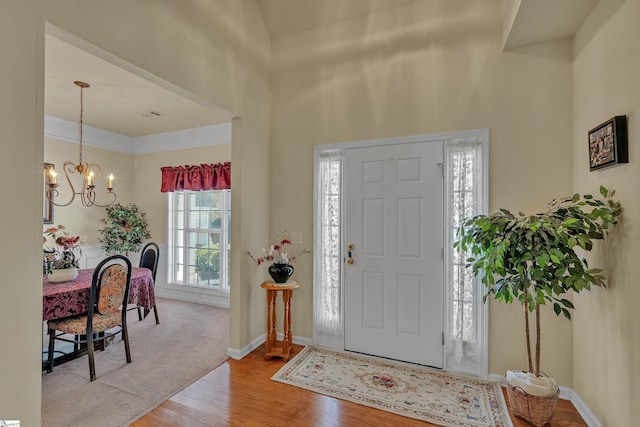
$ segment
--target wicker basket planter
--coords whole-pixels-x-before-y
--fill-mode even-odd
[[[547,424],[551,419],[558,400],[559,392],[559,388],[553,396],[537,396],[526,393],[522,388],[507,383],[507,393],[511,409],[516,416],[529,422],[537,427],[541,427]]]

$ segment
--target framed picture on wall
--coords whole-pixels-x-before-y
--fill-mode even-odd
[[[50,169],[54,169],[54,164],[48,163],[44,163],[43,186],[43,220],[44,224],[53,224],[54,216],[53,204],[51,200],[47,196],[48,185],[47,185],[49,173]]]
[[[591,171],[615,165],[621,163],[628,163],[627,116],[616,116],[611,119],[601,124],[588,132],[589,154],[589,162]]]

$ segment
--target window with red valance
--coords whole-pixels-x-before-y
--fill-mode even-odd
[[[191,166],[161,167],[162,177],[161,192],[171,192],[183,190],[199,191],[208,190],[222,190],[231,188],[231,173],[230,171],[231,165],[229,161],[224,163],[210,164],[204,164]]]

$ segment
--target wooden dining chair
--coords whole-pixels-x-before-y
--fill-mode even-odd
[[[126,306],[128,299],[131,281],[132,266],[130,260],[123,255],[114,255],[106,258],[100,262],[94,270],[90,292],[88,312],[84,314],[50,321],[48,323],[49,342],[48,351],[47,372],[52,372],[55,340],[75,342],[64,337],[67,334],[78,336],[80,344],[86,344],[89,361],[90,381],[95,381],[94,348],[95,344],[121,332],[125,348],[127,364],[131,362],[130,348],[126,320]]]
[[[160,253],[159,246],[154,242],[148,242],[143,248],[141,254],[139,266],[140,267],[148,268],[152,272],[152,276],[155,287],[156,274],[158,266]],[[153,307],[156,324],[159,324],[159,320],[157,308],[157,304],[155,302]],[[142,310],[140,306],[137,306],[137,310],[139,319],[141,321],[143,317],[142,314]]]

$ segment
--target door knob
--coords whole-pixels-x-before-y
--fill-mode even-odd
[[[345,261],[348,265],[352,265],[354,262],[353,255],[352,257],[352,252],[354,248],[354,244],[353,243],[349,243],[347,246],[347,258],[346,256]]]

